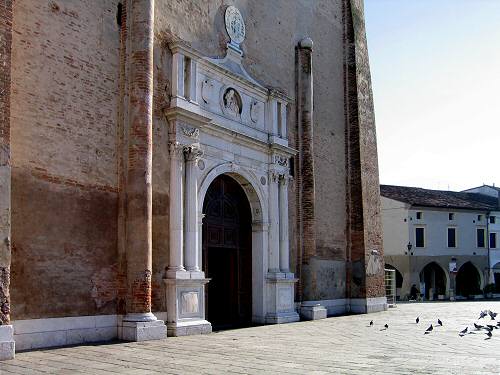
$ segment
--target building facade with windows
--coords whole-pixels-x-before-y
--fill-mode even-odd
[[[22,349],[113,339],[142,340],[209,332],[213,329],[252,324],[275,324],[342,313],[378,311],[386,308],[376,138],[362,0],[314,1],[183,0],[1,0],[0,11],[0,358],[12,357],[15,347]]]
[[[495,213],[498,208],[498,199],[484,194],[469,192],[442,191],[400,186],[381,185],[382,216],[386,267],[396,269],[399,299],[407,299],[412,285],[416,285],[425,299],[464,298],[482,294],[481,290],[491,281],[490,257],[494,257],[497,245],[497,231]]]
[[[490,253],[489,260],[491,272],[490,275],[490,282],[495,284],[496,293],[500,293],[500,210],[490,211],[488,222],[488,233],[490,248]],[[470,192],[483,194],[497,199],[500,206],[500,188],[488,185],[484,185],[482,186],[465,190],[465,192]]]

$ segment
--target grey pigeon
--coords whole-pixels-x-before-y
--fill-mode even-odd
[[[467,333],[468,329],[468,328],[467,326],[464,330],[460,331],[460,335],[461,334],[463,335]]]
[[[416,319],[416,324],[418,324],[420,319],[419,318],[418,316]]]
[[[485,334],[489,337],[487,338],[491,338],[492,337],[492,333],[493,332],[489,331]]]
[[[371,326],[373,326],[373,320],[371,320],[369,324]]]
[[[426,330],[424,334],[429,334],[432,330],[433,332],[433,325],[431,324]]]
[[[488,315],[487,311],[485,310],[486,311],[481,311],[480,315],[478,319],[481,319]]]
[[[442,321],[438,318],[438,323],[440,326],[444,326],[443,325]]]
[[[481,325],[477,325],[479,324],[474,323],[474,328],[475,326],[476,330],[481,330],[479,329],[485,328]]]
[[[388,324],[386,324],[384,325],[385,329],[388,329],[389,325],[388,327]]]
[[[489,312],[487,312],[491,319],[491,320],[495,320],[495,319],[497,315],[498,314],[489,310],[487,311]]]

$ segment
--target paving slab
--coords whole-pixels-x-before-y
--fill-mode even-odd
[[[15,360],[0,362],[0,374],[103,374],[108,373],[135,374],[291,374],[500,374],[500,329],[493,331],[493,337],[488,340],[484,330],[476,331],[473,327],[474,322],[484,325],[497,322],[489,318],[477,320],[480,310],[489,309],[500,313],[500,301],[405,303],[384,312],[366,315],[353,315],[289,324],[264,326],[218,332],[207,335],[182,337],[170,337],[164,340],[135,343],[111,343],[41,350],[17,353]],[[457,333],[467,326],[471,332],[461,338]],[[434,330],[428,334],[423,333],[433,323]],[[437,325],[437,318],[442,319],[443,327]],[[416,316],[420,316],[420,324],[415,323]],[[375,323],[369,326],[370,319]]]

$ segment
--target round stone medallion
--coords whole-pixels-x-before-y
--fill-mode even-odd
[[[205,168],[205,162],[202,160],[198,160],[198,163],[197,164],[200,170],[204,170]]]
[[[225,16],[225,27],[228,34],[230,38],[233,43],[240,44],[244,41],[246,32],[244,21],[242,16],[240,12],[237,8],[233,6],[226,7]]]
[[[266,181],[267,182],[265,177],[263,175],[260,180],[262,185],[266,185]]]

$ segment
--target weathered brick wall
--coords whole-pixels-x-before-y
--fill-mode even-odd
[[[362,0],[346,0],[344,4],[345,44],[345,79],[346,83],[345,100],[347,159],[346,157],[347,181],[347,208],[348,218],[346,228],[349,240],[347,248],[348,263],[347,268],[348,296],[353,298],[376,297],[385,295],[384,284],[382,232],[380,210],[380,199],[376,135],[371,82]]]
[[[46,0],[17,0],[14,6],[14,26],[12,60],[12,95],[11,102],[12,144],[12,228],[13,250],[11,294],[13,319],[108,313],[115,313],[117,282],[117,157],[117,123],[120,33],[116,22],[117,0],[50,1]]]
[[[10,294],[9,290],[10,282],[11,244],[10,232],[11,228],[11,196],[10,192],[11,184],[10,145],[10,99],[11,77],[10,73],[11,65],[12,18],[12,0],[6,0],[0,3],[0,113],[0,324],[9,324],[10,318]]]
[[[322,265],[312,271],[311,289],[307,298],[343,298],[345,294],[345,285],[343,281],[345,270],[345,195],[345,156],[343,104],[343,51],[342,2],[338,0],[321,0],[310,2],[282,0],[249,2],[242,0],[228,2],[221,0],[181,1],[155,0],[155,31],[157,38],[175,37],[184,40],[207,56],[223,56],[228,38],[224,26],[224,10],[227,5],[234,5],[240,9],[245,20],[247,35],[242,47],[245,53],[244,64],[253,77],[265,85],[282,89],[295,100],[296,93],[295,48],[301,39],[309,35],[314,41],[313,63],[314,77],[314,151],[316,202],[316,231],[317,255],[314,262]],[[161,111],[156,111],[155,119],[153,183],[154,193],[154,274],[159,281],[168,258],[168,237],[159,229],[169,222],[165,214],[168,210],[168,174],[167,151],[164,147],[167,134]],[[164,89],[169,87],[170,71],[165,66],[166,56],[155,50],[155,94],[162,98]],[[291,267],[297,272],[296,184],[290,184],[290,229],[293,240],[291,244]],[[289,128],[291,132],[291,145],[295,146],[296,108],[293,103],[289,109]],[[159,41],[154,49],[161,47]],[[159,108],[163,104],[154,103]]]

